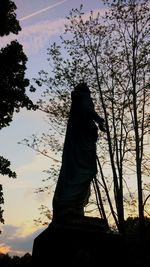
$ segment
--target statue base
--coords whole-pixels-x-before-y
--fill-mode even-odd
[[[88,222],[70,223],[63,224],[53,222],[38,236],[34,240],[32,254],[32,260],[33,266],[49,266],[56,267],[60,266],[71,267],[94,267],[103,266],[100,264],[105,264],[105,266],[123,266],[124,260],[123,253],[125,253],[124,246],[123,238],[120,234],[110,231],[108,227],[103,224],[99,218],[95,218],[95,219],[88,217]]]

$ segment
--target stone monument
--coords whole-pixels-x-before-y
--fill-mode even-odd
[[[90,187],[91,181],[95,178],[97,173],[96,150],[96,143],[98,136],[98,126],[101,131],[105,131],[104,123],[104,119],[102,118],[96,113],[92,99],[90,95],[90,90],[86,84],[82,83],[77,85],[74,90],[71,94],[71,105],[64,144],[62,158],[62,164],[54,195],[53,202],[53,220],[58,222],[59,221],[72,219],[72,217],[79,217],[84,216],[84,208],[87,204],[89,199],[90,193]]]
[[[115,234],[110,231],[108,224],[104,219],[85,216],[84,209],[89,200],[90,194],[90,188],[92,180],[96,177],[97,172],[96,149],[96,144],[98,136],[98,129],[105,132],[106,131],[105,126],[104,119],[99,116],[95,110],[88,85],[84,83],[79,83],[74,89],[71,94],[71,106],[67,125],[62,157],[62,163],[53,199],[53,218],[47,229],[34,239],[32,257],[34,266],[40,265],[56,267],[61,265],[67,267],[85,267],[95,267],[100,266],[100,263],[105,263],[106,266],[115,264],[115,266],[120,266],[114,257],[116,249],[121,256],[122,247],[122,238],[119,234]]]

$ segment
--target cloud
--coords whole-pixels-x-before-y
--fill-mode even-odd
[[[4,47],[7,43],[9,43],[13,40],[17,39],[23,46],[25,51],[29,56],[30,53],[34,53],[34,54],[38,53],[39,50],[45,46],[51,37],[58,34],[63,31],[65,22],[66,22],[66,19],[59,19],[55,21],[48,21],[50,20],[45,21],[42,23],[37,23],[33,25],[23,28],[19,35],[17,35],[11,34],[7,37],[2,38],[0,47]]]
[[[42,173],[44,169],[48,169],[48,167],[49,167],[51,163],[51,159],[43,156],[41,155],[36,155],[34,156],[32,161],[27,163],[27,164],[21,166],[16,169],[16,171],[18,174],[19,175],[23,174],[21,173],[36,172],[34,171],[38,172],[41,171]]]
[[[62,18],[57,18],[57,20],[48,20],[30,25],[31,26],[22,27],[21,33],[20,31],[18,35],[13,34],[9,34],[9,36],[4,36],[6,37],[1,38],[1,41],[0,48],[4,47],[9,43],[14,40],[18,40],[23,46],[25,51],[28,55],[31,53],[37,54],[40,49],[44,47],[44,46],[52,36],[53,36],[60,33],[64,29],[64,25],[66,21],[66,19]],[[62,4],[69,0],[64,0],[54,4],[35,12],[19,19],[22,21],[26,20],[46,11],[55,7]]]
[[[20,227],[12,225],[4,225],[2,228],[1,240],[0,253],[4,253],[6,252],[10,254],[11,255],[17,255],[21,256],[28,252],[28,253],[32,253],[33,242],[34,240],[45,228],[41,228],[32,232],[33,233],[28,234],[23,236],[22,233],[24,229],[22,228],[24,227]]]
[[[46,46],[48,47],[48,43],[49,43],[51,37],[56,36],[64,31],[65,26],[68,22],[69,21],[65,18],[57,18],[57,20],[52,20],[54,21],[49,20],[45,20],[45,21],[28,26],[24,27],[21,32],[17,35],[10,34],[9,36],[2,38],[0,47],[4,47],[6,44],[15,39],[16,39],[22,44],[27,55],[28,56],[31,54],[38,54],[39,51]],[[96,10],[92,13],[95,17],[99,11],[103,16],[105,9],[100,9],[102,10]],[[89,18],[90,12],[87,12],[83,17],[85,20]]]
[[[56,21],[45,21],[42,23],[38,23],[29,27],[26,27],[22,32],[19,37],[20,42],[22,43],[27,53],[31,52],[38,53],[38,51],[46,45],[51,37],[61,33],[64,29],[64,24],[65,26],[66,19],[59,19]]]
[[[62,4],[68,0],[64,0],[62,1],[61,1],[57,3],[54,4],[42,9],[32,13],[33,14],[30,14],[19,19],[21,21],[23,21],[33,17],[44,12],[46,12],[46,11],[55,7]]]
[[[2,253],[3,254],[7,254],[10,250],[11,248],[8,246],[3,245],[5,244],[1,244],[0,247],[0,255]]]

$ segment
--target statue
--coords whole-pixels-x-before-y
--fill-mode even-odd
[[[74,216],[84,216],[84,209],[88,202],[90,194],[90,186],[91,182],[96,176],[97,172],[96,151],[96,143],[98,136],[98,126],[100,130],[105,132],[104,119],[102,118],[96,113],[92,99],[90,95],[90,91],[86,83],[79,83],[74,89],[71,93],[71,100],[72,100],[68,122],[66,132],[62,157],[62,163],[58,180],[56,186],[53,199],[53,221],[60,222],[69,217]]]

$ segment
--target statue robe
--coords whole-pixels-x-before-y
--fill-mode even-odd
[[[90,91],[86,92],[77,91],[73,91],[71,94],[72,102],[67,126],[62,157],[62,163],[59,176],[54,194],[53,201],[53,216],[64,216],[70,213],[75,214],[84,214],[84,208],[88,201],[90,194],[90,186],[92,179],[96,176],[97,172],[96,153],[96,144],[98,133],[97,134],[98,129],[95,123],[96,121],[99,125],[104,120],[96,113],[94,109],[94,105],[90,96]]]

